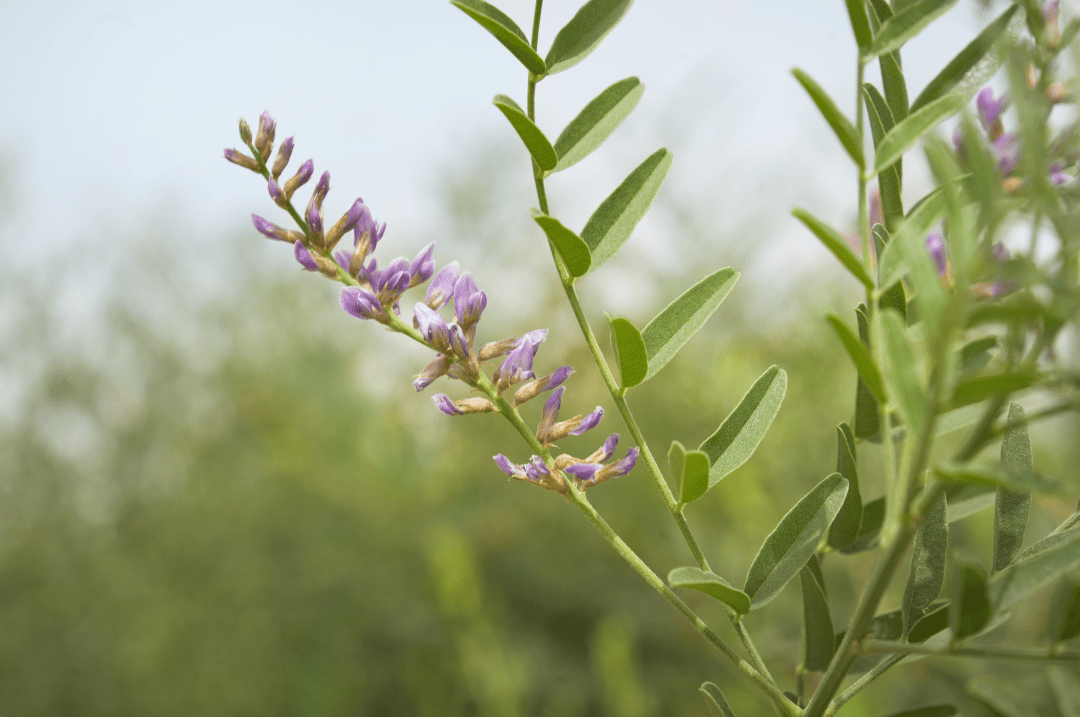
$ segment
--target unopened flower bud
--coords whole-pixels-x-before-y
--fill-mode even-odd
[[[470,274],[466,272],[459,277],[454,288],[454,301],[457,323],[464,329],[468,329],[478,322],[487,302],[486,293],[478,289],[475,282]]]
[[[339,297],[339,303],[345,311],[356,318],[381,320],[383,316],[383,307],[377,296],[362,287],[345,287]]]
[[[447,374],[452,364],[450,357],[440,353],[436,358],[427,365],[420,374],[414,377],[413,385],[416,391],[420,392],[429,385],[436,379]]]
[[[410,276],[411,274],[410,288],[422,284],[432,277],[436,263],[433,259],[434,241],[419,252],[409,266]]]
[[[235,149],[229,148],[225,148],[223,151],[224,158],[229,161],[240,166],[255,172],[259,172],[259,164],[255,159],[244,154]]]
[[[318,267],[309,251],[301,241],[297,241],[294,246],[294,255],[298,263],[306,270],[313,271],[317,271]]]
[[[573,368],[565,364],[553,373],[525,384],[517,390],[514,396],[513,405],[518,406],[534,398],[541,393],[557,388],[574,372]]]
[[[313,244],[318,247],[326,249],[322,220],[322,214],[320,208],[313,205],[309,205],[306,217]]]
[[[275,204],[283,208],[287,207],[288,203],[288,198],[283,191],[273,176],[268,181],[268,192]]]
[[[297,189],[298,189],[309,181],[313,175],[314,169],[313,161],[310,159],[304,162],[293,177],[286,181],[284,187],[284,191],[287,198],[291,199]]]
[[[1047,97],[1052,104],[1056,104],[1062,102],[1067,96],[1067,89],[1065,83],[1060,81],[1052,82],[1047,89]]]
[[[450,301],[454,294],[454,290],[459,274],[459,263],[455,261],[440,270],[429,286],[427,291],[425,303],[432,309],[438,309]]]
[[[288,164],[290,160],[294,147],[294,137],[288,137],[280,145],[273,165],[271,174],[276,179],[278,179]]]
[[[1005,195],[1013,195],[1022,187],[1023,181],[1020,177],[1007,177],[1002,184],[1002,190]]]
[[[254,144],[255,148],[259,153],[265,162],[272,152],[274,137],[277,123],[273,120],[268,111],[264,111],[260,116],[259,126],[255,137]]]
[[[250,127],[244,118],[239,119],[239,132],[242,142],[246,145],[251,143],[252,139],[252,133]]]
[[[311,254],[313,260],[321,273],[325,276],[332,279],[338,279],[339,266],[335,261],[318,252]]]
[[[1025,76],[1026,74],[1026,83],[1030,89],[1034,89],[1038,84],[1039,76],[1038,78],[1038,73],[1034,65],[1029,63],[1026,67]]]
[[[294,245],[303,236],[298,232],[286,230],[257,215],[252,214],[252,221],[254,226],[259,233],[268,238],[287,242]]]
[[[462,415],[472,413],[482,413],[493,412],[497,410],[495,406],[487,399],[482,397],[475,397],[452,401],[444,394],[438,394],[432,397],[440,411],[448,415]]]
[[[366,209],[362,199],[358,198],[351,207],[326,233],[325,245],[329,248],[335,246],[344,234],[357,226]]]

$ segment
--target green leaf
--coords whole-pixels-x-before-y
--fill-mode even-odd
[[[1029,388],[1040,380],[1041,375],[1033,371],[994,374],[978,376],[964,380],[957,384],[949,404],[950,409],[979,402],[995,396],[1004,396],[1013,392]]]
[[[978,633],[986,626],[992,616],[993,611],[988,595],[986,577],[980,569],[972,564],[958,562],[954,568],[952,597],[949,610],[949,621],[954,639],[959,640]]]
[[[1049,617],[1049,636],[1052,643],[1067,641],[1080,635],[1080,581],[1066,579],[1060,584],[1051,607]]]
[[[1005,58],[1006,53],[1000,52],[995,54],[990,52],[1006,34],[1010,21],[1020,6],[1012,5],[990,24],[952,60],[945,67],[935,78],[931,80],[911,105],[911,111],[916,111],[942,96],[959,83],[964,81],[965,76],[979,69],[993,73]],[[986,59],[990,60],[986,68],[981,68],[981,63]],[[984,84],[980,81],[972,84],[978,87]]]
[[[911,210],[893,236],[880,258],[879,267],[879,282],[881,286],[890,286],[899,281],[918,262],[925,263],[936,276],[936,269],[930,264],[931,260],[926,251],[924,238],[945,212],[945,202],[943,193],[938,189],[927,196]]]
[[[881,71],[883,92],[896,122],[904,121],[909,113],[907,88],[901,65],[899,50],[889,53],[882,54],[878,58]]]
[[[752,609],[759,609],[775,599],[790,579],[796,575],[814,553],[843,503],[848,489],[847,481],[838,473],[833,473],[822,481],[790,510],[766,539],[749,569],[744,590],[751,599]]]
[[[719,576],[711,572],[704,571],[694,567],[682,567],[671,570],[668,576],[668,582],[671,587],[683,587],[693,589],[712,596],[742,615],[748,614],[751,608],[750,598],[744,592],[733,587]]]
[[[1080,529],[1072,529],[1061,533],[1055,543],[1055,547],[1038,552],[1024,559],[1015,561],[1006,568],[995,574],[989,585],[991,602],[1000,611],[1004,611],[1033,592],[1056,580],[1064,574],[1080,566]]]
[[[948,522],[953,523],[973,515],[994,505],[996,498],[996,490],[992,486],[975,484],[976,485],[959,485],[951,486],[945,491],[948,498]]]
[[[804,647],[802,668],[809,671],[823,672],[827,669],[835,651],[835,634],[823,585],[817,577],[809,563],[817,564],[816,556],[811,556],[808,564],[803,566],[799,572],[803,599],[803,627]]]
[[[992,357],[991,352],[1000,346],[1000,342],[996,336],[987,336],[970,342],[962,347],[960,354],[960,367],[963,372],[972,373],[980,371],[988,364]]]
[[[615,83],[607,88],[585,106],[581,111],[566,127],[555,141],[554,147],[559,159],[553,171],[561,171],[579,162],[599,147],[625,119],[634,108],[643,94],[644,86],[637,77],[631,77]]]
[[[948,529],[946,496],[943,492],[938,500],[927,510],[914,538],[909,574],[903,598],[902,612],[905,635],[923,617],[940,592],[944,582],[948,540]]]
[[[708,456],[711,467],[709,478],[710,488],[747,461],[757,448],[778,412],[787,388],[787,373],[773,365],[755,382],[736,407],[723,421],[716,432],[702,443],[699,449]]]
[[[551,171],[557,164],[558,156],[552,146],[543,133],[532,121],[517,103],[506,95],[495,95],[493,103],[506,117],[540,168],[545,171]]]
[[[627,241],[637,224],[647,211],[663,183],[672,162],[672,154],[665,149],[660,149],[645,160],[609,195],[591,217],[580,234],[592,252],[593,262],[590,271],[594,271],[608,261]]]
[[[873,441],[878,440],[880,431],[880,420],[878,410],[878,404],[867,384],[860,375],[857,379],[855,407],[855,421],[854,432],[856,437]],[[856,315],[860,339],[865,348],[869,344],[869,319],[867,318],[865,305],[860,304],[856,311]]]
[[[618,318],[612,319],[608,317],[612,332],[612,344],[620,371],[623,387],[627,388],[637,385],[644,379],[648,367],[644,342],[639,331],[631,322],[624,318]]]
[[[960,111],[967,102],[966,98],[953,95],[947,95],[915,111],[889,131],[877,147],[874,170],[877,173],[892,165],[924,135],[941,122]]]
[[[1004,488],[1011,491],[1026,492],[1035,491],[1046,494],[1061,494],[1064,490],[1060,483],[1035,474],[1022,477],[1000,470],[996,467],[987,467],[974,464],[956,465],[944,462],[933,469],[934,473],[948,481],[970,485],[998,488]]]
[[[869,49],[867,56],[875,56],[898,49],[955,4],[956,0],[922,0],[899,12],[883,23],[880,31]]]
[[[632,0],[589,0],[557,34],[545,60],[548,74],[554,74],[570,68],[585,59],[618,23],[629,8]]]
[[[837,428],[837,471],[848,481],[849,489],[843,505],[829,530],[828,545],[835,549],[842,550],[850,547],[858,537],[863,520],[863,508],[858,477],[854,435],[847,423],[840,423]]]
[[[833,101],[816,82],[800,69],[796,68],[791,71],[804,88],[850,156],[861,171],[866,167],[860,139],[855,127],[847,117],[841,112]]]
[[[804,209],[796,208],[792,212],[836,257],[867,289],[874,290],[874,284],[866,269],[840,233]]]
[[[945,603],[936,608],[932,607],[925,616],[916,622],[908,634],[908,641],[912,643],[920,643],[925,641],[944,630],[948,627],[949,611],[948,603]]]
[[[1074,667],[1062,665],[1049,665],[1047,671],[1049,680],[1061,717],[1080,717],[1080,676]]]
[[[451,0],[451,4],[459,8],[487,30],[516,57],[533,75],[543,76],[547,69],[544,61],[530,45],[524,33],[514,21],[498,9],[483,0]]]
[[[701,451],[696,450],[687,452],[686,459],[686,466],[681,487],[680,503],[685,504],[700,498],[708,490],[710,467],[708,456]]]
[[[870,47],[873,38],[865,6],[863,0],[846,0],[847,9],[854,37],[860,50]]]
[[[1000,571],[1009,565],[1020,551],[1028,521],[1031,499],[1031,491],[1016,491],[1005,488],[999,488],[996,495],[994,537],[993,570]],[[1034,478],[1032,451],[1023,409],[1018,403],[1011,401],[1007,420],[1009,424],[1019,423],[1005,431],[1001,447],[1001,467],[1008,475],[1022,482],[1031,482]]]
[[[588,247],[582,239],[556,219],[531,208],[531,213],[534,220],[543,230],[558,252],[572,277],[580,277],[587,272],[591,263],[591,257]]]
[[[888,716],[890,717],[951,717],[957,714],[957,710],[954,706],[945,704],[924,707],[905,711]]]
[[[895,231],[904,217],[901,193],[901,163],[899,160],[896,164],[881,171],[878,176],[879,192],[886,229],[891,232]],[[867,111],[875,147],[881,142],[885,135],[894,125],[893,115],[885,100],[872,84],[866,83],[863,90],[867,101]]]
[[[1053,531],[1049,534],[1022,551],[1013,562],[1020,562],[1046,551],[1051,550],[1074,539],[1073,530],[1080,522],[1080,510],[1075,512]]]
[[[837,313],[828,312],[825,317],[836,332],[856,367],[859,374],[878,402],[883,403],[887,402],[887,396],[881,375],[865,346]]]
[[[903,321],[897,312],[890,310],[879,311],[884,335],[884,349],[887,369],[884,374],[888,392],[904,417],[908,426],[915,435],[921,435],[926,421],[927,399],[916,369],[915,358],[907,338]]]
[[[739,272],[731,268],[723,268],[704,278],[672,302],[646,326],[642,332],[648,358],[648,371],[645,379],[650,378],[669,362],[684,345],[705,323],[731,290],[740,276]]]
[[[855,542],[847,548],[840,551],[846,554],[853,554],[871,549],[877,546],[881,528],[884,522],[885,508],[885,502],[884,497],[880,497],[864,504],[862,522],[859,534]]]
[[[721,691],[716,685],[710,682],[704,682],[699,689],[702,694],[710,710],[711,717],[737,717],[728,704]]]
[[[669,466],[671,470],[673,480],[681,484],[685,473],[686,465],[686,457],[687,451],[680,441],[674,440],[669,448],[668,457]]]

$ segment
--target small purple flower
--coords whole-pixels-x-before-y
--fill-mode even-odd
[[[374,290],[382,299],[385,304],[391,303],[409,288],[411,278],[408,269],[408,262],[403,258],[398,258],[389,263],[386,268],[380,271],[376,267],[374,259],[369,266],[368,276]]]
[[[225,148],[223,151],[224,158],[230,162],[253,171],[259,172],[259,164],[255,159],[244,154],[232,148]]]
[[[935,232],[928,235],[926,239],[926,246],[928,252],[935,263],[939,276],[944,277],[948,274],[948,262],[944,240],[940,233]]]
[[[978,93],[976,102],[980,121],[985,130],[991,135],[991,139],[995,138],[993,129],[1008,105],[1008,100],[1006,96],[999,98],[994,97],[993,88],[985,87]]]
[[[345,287],[339,297],[339,303],[346,312],[359,319],[377,319],[381,317],[383,312],[383,307],[378,297],[366,289],[359,287]]]
[[[478,289],[475,282],[470,274],[466,272],[459,277],[454,287],[454,303],[457,322],[463,329],[467,329],[479,321],[481,314],[486,306],[487,301],[485,292]]]
[[[507,457],[502,454],[498,454],[493,457],[495,462],[502,471],[508,475],[523,480],[526,476],[524,469],[520,466],[511,462]]]
[[[272,148],[276,127],[276,123],[267,110],[260,115],[259,125],[254,142],[255,147],[263,157],[264,161],[269,159],[269,155]]]
[[[535,455],[530,458],[530,463],[523,466],[526,475],[535,482],[540,483],[546,482],[552,474],[549,468],[540,457]]]
[[[573,428],[568,431],[570,435],[582,435],[587,431],[597,426],[604,415],[603,407],[597,406],[595,410],[581,419],[579,425]]]
[[[418,302],[414,308],[414,316],[419,330],[427,342],[433,346],[441,353],[448,353],[450,346],[449,328],[440,314],[423,303]]]
[[[640,449],[636,447],[630,449],[622,459],[606,466],[602,466],[596,463],[582,463],[569,466],[565,470],[581,480],[584,488],[601,483],[612,478],[627,474],[632,470],[639,455]]]
[[[447,395],[443,394],[436,394],[432,398],[439,410],[448,415],[463,415],[467,412],[459,408],[451,401]]]
[[[569,365],[564,365],[552,373],[541,389],[542,392],[554,389],[562,384],[575,370]]]
[[[432,242],[419,252],[409,266],[409,270],[411,277],[410,287],[416,286],[425,282],[433,276],[436,263],[432,258],[434,249],[434,243]]]
[[[318,268],[308,249],[304,247],[303,243],[299,240],[294,243],[294,254],[297,261],[301,264],[304,269],[317,272]]]
[[[309,228],[314,240],[317,245],[322,245],[324,240],[324,233],[321,207],[314,202],[309,206],[307,219]]]
[[[252,214],[252,221],[255,228],[259,233],[268,238],[293,243],[294,240],[289,237],[287,230],[284,229],[255,214]]]
[[[418,376],[414,377],[413,386],[418,393],[423,390],[438,378],[447,374],[452,365],[450,357],[443,354],[438,354],[435,359],[428,364]]]
[[[992,248],[992,253],[996,260],[1002,263],[1007,262],[1010,257],[1009,253],[1003,243],[997,241]]]
[[[608,460],[613,453],[618,444],[620,438],[619,434],[615,433],[610,435],[605,441],[603,445],[592,455],[587,458],[585,462],[596,463],[603,463]]]
[[[454,293],[454,288],[458,279],[459,271],[459,263],[455,260],[440,271],[429,285],[426,296],[426,304],[433,309],[437,309],[448,303]]]
[[[993,153],[997,160],[997,168],[1003,175],[1008,176],[1013,172],[1019,162],[1021,149],[1019,136],[1015,133],[1011,132],[1003,134],[992,142]]]
[[[594,463],[582,463],[568,466],[564,471],[569,473],[584,482],[591,482],[594,478],[597,472],[603,468],[602,464]]]
[[[469,358],[471,355],[471,345],[464,331],[457,324],[449,325],[449,330],[450,342],[453,353],[462,358]]]
[[[294,137],[288,137],[280,145],[273,165],[271,173],[274,179],[278,179],[290,161],[294,146]]]
[[[541,342],[546,338],[547,330],[543,329],[526,333],[518,339],[514,348],[509,353],[498,371],[496,382],[503,391],[507,387],[535,377],[533,370],[533,361]]]
[[[274,177],[271,177],[268,181],[268,192],[274,202],[280,206],[284,206],[288,203],[288,198],[283,191]]]
[[[376,247],[378,242],[382,237],[386,229],[386,223],[378,225],[373,218],[369,209],[365,204],[363,209],[354,228],[354,246],[358,245],[366,234],[370,245],[368,251],[373,251]]]

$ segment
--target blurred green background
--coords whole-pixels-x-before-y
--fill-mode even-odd
[[[68,253],[43,266],[0,267],[0,650],[0,713],[7,717],[59,715],[514,715],[635,717],[706,714],[696,688],[705,679],[721,684],[739,715],[767,714],[766,702],[611,551],[586,521],[557,495],[505,479],[490,459],[498,451],[524,462],[528,453],[496,416],[445,417],[429,401],[434,392],[466,395],[444,380],[415,396],[409,382],[429,358],[407,342],[340,312],[334,285],[296,270],[290,250],[247,231],[209,242],[214,251],[186,251],[184,229],[159,216],[146,216],[132,235],[99,237],[122,248],[107,263]],[[768,276],[745,277],[707,327],[663,373],[630,396],[655,452],[662,457],[673,438],[694,446],[710,434],[757,376],[775,362],[790,372],[790,388],[781,415],[754,458],[687,511],[715,570],[739,585],[759,544],[796,500],[834,468],[835,424],[850,417],[855,374],[820,318],[822,309],[850,310],[856,286],[827,272],[819,284],[772,297],[749,290]],[[601,429],[559,447],[578,456],[590,452],[611,431],[625,432],[580,344],[556,285],[545,275],[547,249],[520,211],[529,201],[527,184],[506,175],[520,167],[492,163],[445,180],[445,208],[454,221],[434,235],[440,265],[459,257],[491,295],[478,340],[489,341],[541,326],[552,329],[537,358],[540,371],[568,362],[578,368],[563,403],[567,416],[602,404],[609,410]],[[642,467],[589,493],[596,507],[659,574],[693,562]],[[671,297],[719,265],[743,266],[765,224],[694,243],[691,268],[664,273],[648,262],[613,264],[656,301],[629,318],[642,323]],[[923,681],[931,669],[948,685],[998,668],[926,661],[899,667],[847,708],[851,714],[884,714],[910,699],[933,700]],[[772,606],[746,619],[766,659],[786,688],[793,688],[801,631],[798,587],[790,586]],[[1077,423],[1061,420],[1043,425],[1035,461],[1047,474],[1067,479],[1077,463]],[[842,626],[871,558],[866,554],[825,560],[836,625]],[[954,526],[953,539],[985,562],[992,515],[988,511]],[[1031,520],[1028,543],[1072,511],[1064,500],[1041,500]],[[875,448],[863,448],[863,498],[880,496]],[[733,641],[722,612],[702,595],[685,599]],[[660,195],[690,237],[701,220]],[[588,314],[601,334],[603,302],[594,290]],[[395,255],[393,224],[378,253],[385,260]],[[1008,666],[1020,690],[1028,667]],[[2,194],[9,199],[18,178],[9,170]],[[1037,630],[1039,607],[1018,629]],[[902,577],[882,609],[898,605]],[[259,181],[237,168],[237,182]]]

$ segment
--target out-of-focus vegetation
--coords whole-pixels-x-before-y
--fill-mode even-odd
[[[22,717],[57,715],[435,715],[636,717],[705,714],[696,687],[706,679],[722,684],[737,713],[753,716],[757,698],[557,495],[504,479],[490,458],[499,451],[523,460],[526,452],[496,415],[447,418],[408,385],[428,357],[338,310],[334,290],[316,277],[278,273],[292,252],[268,254],[249,231],[194,259],[167,237],[127,243],[120,269],[94,284],[109,287],[91,299],[84,296],[85,267],[56,267],[59,286],[8,268],[0,291],[0,715]],[[693,446],[709,435],[756,377],[773,362],[790,372],[790,388],[781,415],[754,458],[687,512],[716,571],[739,583],[762,540],[795,501],[833,468],[835,424],[850,417],[855,376],[819,315],[829,297],[790,295],[806,309],[798,320],[763,327],[747,313],[755,297],[737,289],[705,331],[632,401],[656,452],[675,439]],[[596,507],[659,574],[690,560],[652,485],[640,470],[589,492]],[[790,585],[775,605],[747,618],[766,659],[778,674],[791,674],[799,654],[798,589]],[[572,333],[553,331],[537,359],[541,366],[575,365],[565,410],[585,413],[606,396]],[[887,711],[931,669],[966,680],[966,664],[922,661],[898,668],[846,709]],[[484,341],[542,326],[567,326],[552,292],[536,290],[526,326],[500,324],[500,304],[493,300],[479,328]],[[439,262],[482,254],[484,213],[477,204],[438,243]],[[825,561],[838,625],[846,619],[859,585]],[[988,556],[989,511],[954,526],[976,556]],[[1030,543],[1072,510],[1065,501],[1042,501],[1027,534]],[[1036,449],[1036,466],[1063,479],[1079,458],[1075,441],[1070,455]],[[880,496],[871,449],[865,450],[863,496]],[[725,623],[714,604],[686,598],[717,626]],[[1077,435],[1077,425],[1049,422],[1042,434]],[[870,568],[865,555],[834,558],[854,565],[857,580]],[[586,435],[563,449],[587,454],[596,440]],[[466,262],[482,283],[498,268]],[[1025,668],[1012,666],[1009,675],[1021,685]],[[609,410],[607,432],[623,429]],[[896,585],[884,609],[900,604]]]

